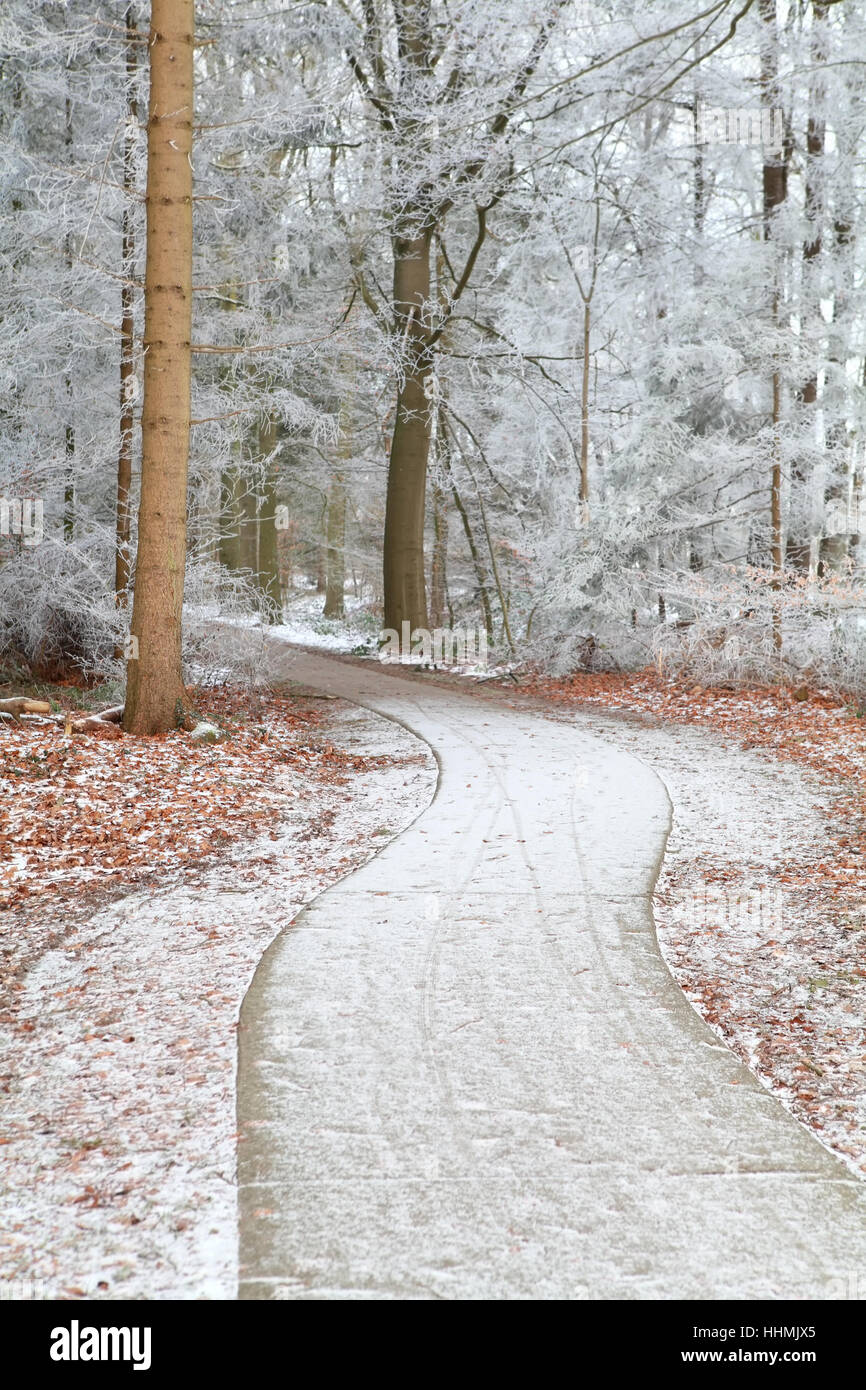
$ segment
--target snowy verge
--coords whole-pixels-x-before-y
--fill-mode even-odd
[[[838,819],[846,803],[846,788],[832,786],[809,769],[740,747],[736,738],[689,726],[662,724],[585,709],[571,717],[648,764],[665,782],[672,805],[672,825],[653,900],[658,941],[670,971],[696,1010],[775,1095],[861,1178],[866,1172],[866,1027],[866,887],[861,880],[860,908],[855,907],[848,871],[843,914],[835,890],[832,865],[838,861]]]
[[[347,753],[382,755],[379,764],[335,782],[302,777],[269,833],[238,845],[215,866],[187,873],[182,886],[136,892],[87,918],[79,915],[57,948],[44,951],[26,971],[2,1025],[4,1069],[3,1177],[0,1195],[0,1283],[31,1284],[47,1297],[147,1299],[234,1298],[236,1289],[235,1086],[237,1016],[243,996],[264,949],[308,901],[377,852],[428,804],[435,788],[436,764],[425,744],[392,722],[340,702],[328,703],[327,737]]]

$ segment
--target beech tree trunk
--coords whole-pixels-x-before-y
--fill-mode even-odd
[[[443,627],[447,597],[448,534],[448,516],[445,486],[450,470],[450,454],[447,433],[445,406],[445,383],[440,376],[437,381],[437,425],[434,449],[435,472],[431,489],[434,536],[430,568],[430,625],[433,630]],[[447,268],[442,242],[442,226],[437,235],[436,274],[437,302],[440,318],[444,323],[448,308]],[[442,348],[447,346],[449,336],[447,330],[442,336]]]
[[[179,723],[187,701],[182,678],[181,632],[186,544],[186,511],[190,420],[192,257],[192,154],[194,0],[151,0],[150,73],[146,207],[147,243],[145,280],[144,369],[141,482],[135,588],[131,632],[137,644],[128,661],[124,729],[135,734],[160,734]]]
[[[343,618],[345,613],[345,543],[346,501],[345,479],[341,471],[335,470],[331,479],[328,501],[327,526],[327,561],[326,590],[323,614],[329,618]]]
[[[444,489],[437,483],[432,489],[434,536],[430,577],[430,622],[433,629],[444,627],[446,600],[448,540],[448,516],[446,506],[446,495]]]
[[[408,621],[412,628],[427,629],[427,612],[424,555],[424,531],[427,470],[431,436],[431,414],[428,393],[431,368],[427,318],[431,286],[431,232],[426,230],[394,238],[394,295],[395,323],[404,343],[404,379],[398,394],[396,418],[390,453],[385,516],[383,569],[384,589],[384,626],[401,632],[401,622]]]
[[[355,394],[355,372],[350,361],[344,374],[345,383],[339,410],[339,433],[336,464],[332,467],[327,503],[326,591],[323,615],[329,618],[343,618],[345,614],[345,589],[346,571],[345,548],[347,497],[345,469],[353,453],[353,419],[352,410]]]
[[[240,477],[240,525],[239,548],[240,568],[249,572],[253,576],[257,575],[259,566],[258,549],[258,522],[259,506],[250,475]]]
[[[505,101],[489,119],[484,140],[470,139],[471,153],[450,170],[436,192],[436,179],[426,183],[418,174],[435,150],[440,113],[449,111],[451,95],[462,92],[464,83],[462,43],[458,45],[456,63],[440,97],[434,97],[431,79],[443,54],[440,27],[429,0],[391,0],[398,91],[388,87],[390,37],[373,0],[365,0],[361,7],[364,39],[363,56],[350,59],[358,83],[394,144],[396,167],[403,163],[411,184],[420,183],[422,191],[417,201],[396,199],[392,245],[394,267],[391,311],[395,337],[399,343],[401,377],[389,461],[383,555],[384,627],[400,630],[404,620],[413,628],[427,629],[424,541],[426,482],[432,429],[430,392],[432,360],[445,325],[430,322],[431,248],[434,230],[453,205],[447,182],[474,179],[499,157],[500,142],[543,54],[563,6],[556,1],[541,24],[529,52],[514,75]],[[475,206],[477,233],[449,297],[450,314],[469,284],[487,234],[487,214],[504,194],[511,175],[492,178],[488,200]],[[361,271],[355,285],[368,307],[375,307],[375,299]]]
[[[326,564],[327,550],[325,541],[321,541],[316,548],[316,593],[324,595],[327,589],[327,568]],[[327,504],[324,504],[320,518],[320,528],[322,532],[326,531],[327,522],[326,518]]]
[[[240,537],[241,523],[241,494],[242,482],[237,467],[233,465],[222,472],[221,479],[220,516],[219,523],[219,559],[221,564],[232,571],[242,568]]]
[[[263,489],[263,498],[258,510],[258,559],[257,582],[262,593],[280,609],[282,604],[282,593],[280,584],[276,526],[277,486],[274,462],[268,464]],[[274,453],[277,441],[277,425],[275,419],[269,416],[260,422],[258,432],[260,457],[264,460],[269,460]]]
[[[485,629],[489,644],[493,645],[495,638],[492,611],[485,572],[466,508],[451,473],[450,477],[452,497],[461,520],[469,549],[484,617]]]

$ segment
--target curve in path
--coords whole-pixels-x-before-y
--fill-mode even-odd
[[[670,823],[670,805],[660,780],[641,762],[574,727],[409,677],[300,652],[287,657],[287,675],[402,721],[433,747],[442,769],[432,806],[376,858],[315,900],[265,954],[242,1008],[238,1059],[241,1298],[746,1299],[840,1297],[851,1273],[866,1271],[866,1189],[767,1093],[694,1013],[661,960],[652,925],[651,894]]]

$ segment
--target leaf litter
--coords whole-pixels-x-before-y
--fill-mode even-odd
[[[201,697],[202,710],[232,735],[214,746],[193,744],[180,732],[161,739],[71,739],[43,725],[0,730],[5,910],[0,915],[5,963],[0,1028],[3,1062],[0,1080],[0,1281],[35,1280],[49,1298],[233,1298],[237,1289],[235,1082],[238,1010],[253,973],[266,947],[310,899],[380,850],[433,797],[436,763],[424,744],[394,723],[344,703],[257,696],[253,714],[225,692]]]

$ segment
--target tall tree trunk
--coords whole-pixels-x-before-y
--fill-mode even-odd
[[[492,647],[495,642],[492,609],[487,584],[487,577],[471,524],[468,511],[458,490],[452,464],[452,452],[448,432],[444,394],[438,406],[437,425],[437,461],[443,480],[447,480],[453,500],[464,530],[475,574],[488,642]],[[440,574],[447,599],[447,575],[443,558]],[[454,624],[453,610],[449,599],[450,626]],[[433,626],[439,626],[440,622],[434,622]]]
[[[466,508],[451,472],[450,479],[452,496],[463,526],[476,578],[488,642],[492,646],[495,640],[493,619],[485,572]]]
[[[120,348],[120,410],[116,500],[115,575],[115,602],[120,609],[127,608],[130,571],[131,509],[130,502],[132,479],[135,368],[134,363],[134,230],[131,204],[134,186],[135,125],[138,118],[138,106],[134,87],[137,68],[137,38],[136,17],[133,5],[128,5],[126,12],[127,45],[126,56],[126,72],[128,88],[127,117],[123,156],[123,199],[121,233],[121,321]]]
[[[324,616],[330,618],[343,618],[345,613],[344,601],[345,587],[345,545],[346,495],[345,478],[341,471],[335,470],[332,475],[329,489],[327,519],[327,571]]]
[[[75,451],[74,427],[69,423],[64,431],[66,478],[64,488],[63,527],[64,542],[70,543],[74,540],[75,504],[74,467]],[[71,377],[67,374],[65,380],[67,398],[70,412],[73,408],[73,391]]]
[[[63,517],[63,533],[65,543],[70,544],[74,538],[75,506],[75,450],[74,411],[74,393],[71,372],[67,367],[64,378],[68,417],[64,432],[65,466]],[[65,133],[64,142],[70,164],[72,160],[73,135],[71,98],[68,93],[65,100]],[[65,238],[65,258],[67,269],[71,271],[72,263],[72,238],[68,232]]]
[[[778,362],[774,362],[772,378],[772,441],[770,515],[771,537],[771,560],[774,588],[777,592],[773,615],[773,641],[776,652],[782,648],[781,605],[780,593],[784,569],[782,500],[781,425],[781,403],[782,395],[781,374]],[[764,107],[772,112],[778,106],[778,68],[776,0],[759,0],[759,13],[764,26],[761,59],[761,88]],[[763,177],[763,232],[765,243],[773,240],[774,217],[787,195],[787,150],[783,149],[776,157],[768,147],[764,152]],[[771,314],[773,326],[778,326],[781,290],[780,281],[780,252],[774,255],[771,276]]]
[[[262,595],[280,611],[282,604],[282,597],[279,573],[276,520],[277,496],[277,483],[273,458],[277,440],[277,422],[272,416],[267,416],[259,423],[259,454],[266,469],[263,487],[263,495],[258,514],[258,562],[257,581]]]
[[[219,561],[225,567],[234,571],[242,569],[241,548],[241,495],[243,483],[237,466],[232,464],[222,472],[220,483],[219,552]]]
[[[324,539],[317,544],[316,551],[316,593],[323,595],[327,592],[327,547]],[[327,500],[320,513],[319,524],[320,533],[326,534],[327,522]]]
[[[251,520],[248,471],[244,467],[244,424],[239,421],[236,425],[236,431],[229,445],[229,460],[220,477],[220,506],[218,546],[220,564],[232,571],[256,568],[256,516],[254,507]],[[243,304],[243,288],[234,280],[227,280],[220,285],[220,306],[228,314],[235,314]],[[230,369],[226,368],[223,375],[228,378]],[[250,527],[254,532],[250,545]]]
[[[437,404],[435,445],[434,449],[435,471],[432,488],[434,536],[430,570],[430,624],[432,629],[443,628],[447,593],[448,516],[445,486],[450,470],[450,455],[444,406],[446,386],[440,375],[435,378]],[[443,229],[440,225],[436,239],[436,290],[438,311],[441,321],[445,321],[449,304],[448,287],[446,281],[446,262],[442,242]],[[446,329],[442,336],[442,348],[447,348],[449,335]]]
[[[701,118],[700,114],[702,99],[700,82],[697,80],[693,100],[693,132],[695,149],[693,183],[693,222],[695,234],[695,283],[699,284],[703,276],[703,236],[705,221],[706,207],[705,144],[701,137]],[[700,67],[696,75],[700,78]]]
[[[435,483],[432,489],[434,536],[430,576],[430,624],[433,629],[444,627],[446,599],[448,541],[448,516],[446,508],[446,494],[440,483]]]
[[[812,6],[813,23],[811,48],[812,68],[806,138],[805,187],[805,210],[808,229],[802,252],[804,317],[811,322],[821,321],[820,287],[813,282],[823,243],[824,195],[824,164],[826,128],[824,113],[824,66],[826,62],[826,7],[815,0]],[[792,512],[797,521],[786,542],[786,560],[800,571],[809,571],[813,562],[813,548],[809,501],[810,471],[803,459],[795,456],[791,466]],[[807,429],[812,430],[817,423],[814,418],[818,397],[818,370],[816,364],[797,393],[798,403],[809,411]]]
[[[513,75],[503,104],[485,120],[485,136],[472,136],[466,153],[446,163],[447,175],[420,172],[437,166],[436,145],[443,122],[448,128],[454,117],[450,101],[464,92],[463,62],[471,63],[470,49],[458,38],[451,74],[443,84],[435,83],[436,65],[444,54],[442,26],[429,0],[391,0],[387,6],[364,0],[360,7],[364,51],[350,59],[353,72],[388,136],[397,186],[420,188],[419,199],[395,197],[392,243],[394,270],[392,301],[393,327],[401,348],[401,379],[389,461],[383,559],[384,625],[393,629],[408,621],[411,629],[427,627],[424,545],[426,481],[431,433],[431,404],[428,394],[434,351],[444,326],[430,323],[431,245],[434,227],[453,205],[447,188],[473,181],[494,165],[485,202],[476,204],[477,234],[459,276],[455,276],[451,311],[468,286],[487,233],[487,214],[504,194],[510,180],[500,164],[505,152],[502,140],[545,51],[563,5],[555,0],[537,31],[529,52]],[[370,308],[376,304],[361,273],[355,285]],[[387,74],[393,57],[397,91],[390,86]]]
[[[848,538],[848,560],[852,565],[856,565],[861,541],[861,514],[864,504],[863,486],[864,480],[864,470],[862,464],[853,468],[851,503],[852,530]],[[866,373],[866,361],[862,372]]]
[[[292,518],[287,527],[276,531],[276,552],[280,593],[291,596],[294,587],[295,557],[297,534],[296,522]]]
[[[137,735],[164,732],[177,723],[186,699],[182,677],[182,615],[186,542],[186,515],[190,420],[192,257],[192,161],[194,0],[152,0],[148,50],[150,57],[150,89],[148,119],[147,225],[142,432],[141,494],[138,518],[138,546],[131,632],[138,649],[128,663],[124,729]]]
[[[583,327],[583,351],[581,397],[580,487],[579,493],[581,521],[587,520],[589,512],[589,479],[588,472],[590,435],[589,430],[590,362],[591,334],[591,299],[585,295],[584,300]]]
[[[240,474],[239,481],[240,494],[239,503],[239,552],[240,568],[249,572],[254,578],[258,574],[259,564],[258,546],[259,534],[259,503],[257,495],[253,488],[250,473],[248,469]]]
[[[396,327],[403,340],[404,379],[398,394],[395,425],[391,445],[387,486],[383,565],[384,593],[384,627],[400,631],[402,621],[408,621],[412,628],[427,628],[427,612],[424,555],[424,531],[427,469],[431,435],[431,415],[428,394],[431,369],[427,324],[431,286],[431,233],[427,230],[394,238],[394,302]]]
[[[835,534],[825,534],[820,541],[818,572],[822,575],[842,569],[848,559],[851,522],[849,514],[853,464],[846,414],[847,392],[845,384],[846,360],[850,352],[849,336],[851,332],[849,298],[855,279],[854,257],[857,234],[856,208],[849,185],[837,188],[837,200],[833,218],[834,290],[829,331],[828,361],[829,367],[822,405],[829,422],[826,432],[828,474],[825,485],[824,502],[825,530],[827,514],[837,513],[837,528]],[[846,140],[840,152],[852,163],[856,158],[856,152]]]
[[[337,456],[336,466],[332,469],[327,504],[326,592],[323,613],[328,618],[342,619],[345,614],[345,585],[346,577],[345,546],[347,501],[345,468],[353,453],[352,410],[355,393],[355,373],[353,363],[344,359],[342,376],[344,383],[339,413]]]
[[[818,573],[822,576],[843,569],[849,553],[849,520],[842,521],[842,513],[848,518],[852,472],[849,433],[845,418],[845,389],[842,383],[849,344],[844,340],[845,324],[839,321],[847,307],[847,291],[853,280],[851,254],[854,244],[854,214],[847,211],[834,217],[834,249],[837,260],[836,282],[830,326],[830,345],[828,355],[831,369],[825,395],[825,410],[831,420],[827,433],[828,473],[823,502],[825,519],[835,513],[837,530],[822,536],[819,545]]]

